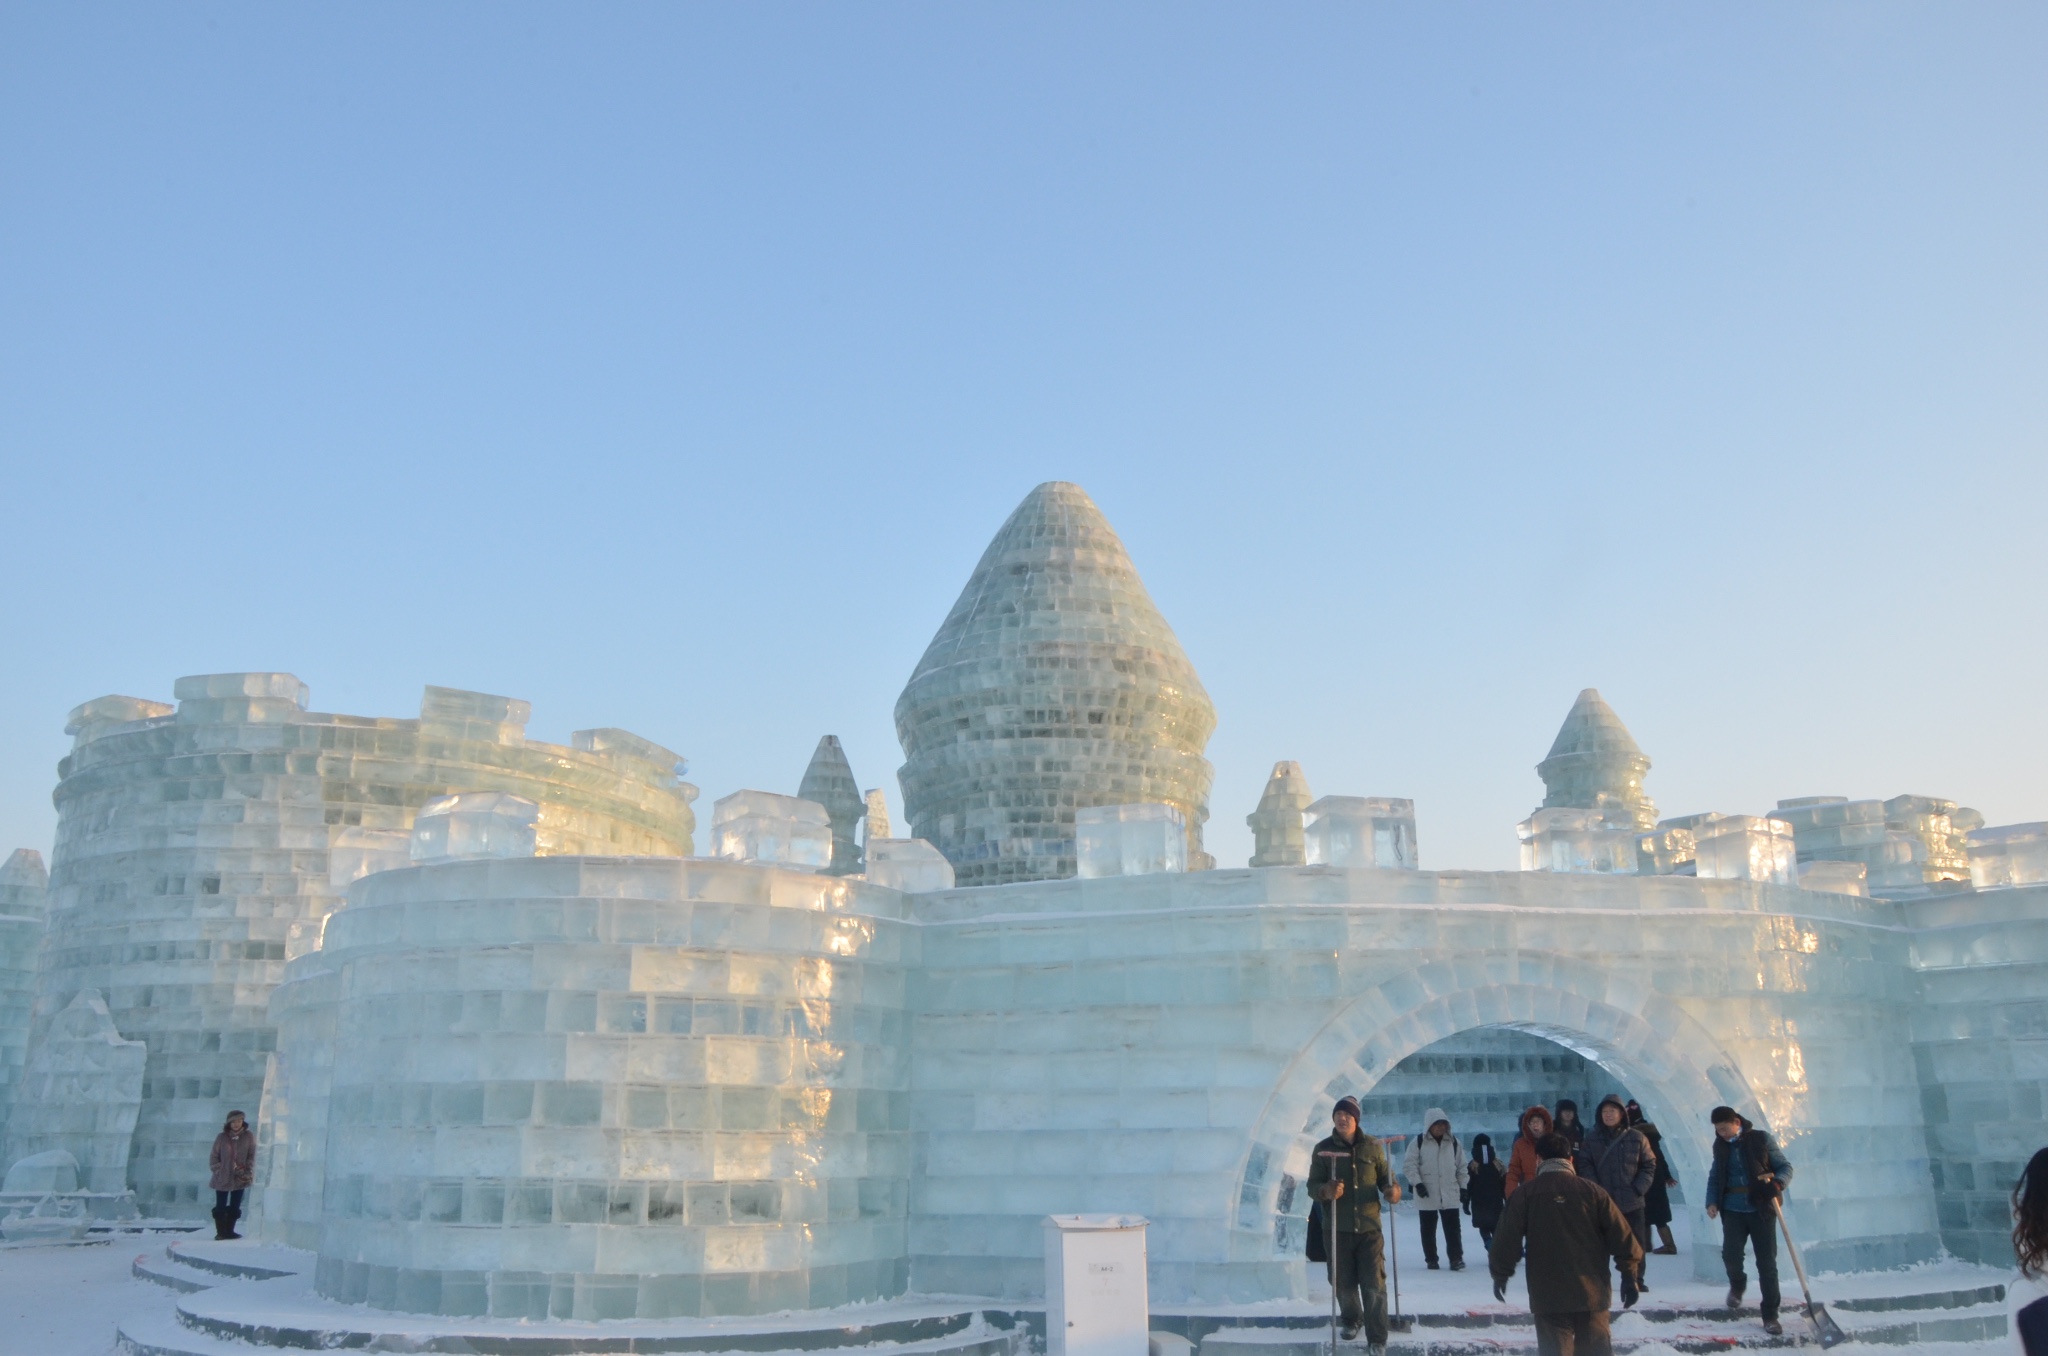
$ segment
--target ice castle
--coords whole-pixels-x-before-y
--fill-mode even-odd
[[[229,1106],[257,1112],[263,1152],[251,1214],[266,1235],[313,1252],[319,1294],[388,1311],[490,1318],[654,1319],[815,1309],[914,1293],[1029,1302],[1041,1294],[1046,1216],[1121,1211],[1146,1217],[1154,1303],[1233,1303],[1304,1295],[1304,1171],[1336,1094],[1365,1096],[1371,1130],[1411,1133],[1422,1095],[1502,1137],[1525,1101],[1623,1088],[1659,1123],[1696,1212],[1710,1107],[1727,1101],[1778,1135],[1801,1166],[1790,1224],[1821,1268],[2005,1256],[2006,1189],[2048,1129],[2048,824],[1991,827],[1950,800],[1818,797],[1662,820],[1643,784],[1651,762],[1597,691],[1579,694],[1539,771],[1546,793],[1520,828],[1522,871],[1422,870],[1414,804],[1395,795],[1314,795],[1301,764],[1279,762],[1252,815],[1253,865],[1218,869],[1203,848],[1215,709],[1112,529],[1078,487],[1037,487],[997,533],[898,699],[904,837],[828,735],[791,793],[747,789],[717,803],[703,857],[682,759],[640,735],[592,728],[560,747],[526,739],[524,702],[428,687],[417,720],[319,714],[287,673],[180,678],[173,704],[104,696],[72,712],[51,870],[21,852],[0,873],[0,1158],[69,1152],[85,1192],[157,1215],[203,1215],[207,1144]]]

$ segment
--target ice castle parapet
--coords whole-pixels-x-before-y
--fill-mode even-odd
[[[1306,863],[1351,868],[1371,867],[1410,870],[1419,867],[1414,802],[1406,798],[1327,796],[1308,806],[1303,820]]]
[[[1162,803],[1081,807],[1075,811],[1076,874],[1083,879],[1186,871],[1187,867],[1187,832],[1184,818],[1176,807]]]
[[[290,953],[316,944],[319,924],[338,902],[329,852],[347,830],[403,835],[427,800],[453,792],[506,792],[538,803],[538,851],[684,854],[692,850],[694,788],[678,780],[675,756],[646,741],[618,740],[578,750],[524,739],[524,701],[429,687],[418,721],[309,712],[305,684],[291,674],[205,674],[177,680],[177,707],[130,697],[95,698],[71,712],[73,750],[59,765],[58,820],[44,967],[31,1020],[28,1056],[81,989],[98,989],[120,1038],[141,1043],[148,1055],[128,1172],[142,1210],[155,1215],[203,1215],[204,1166],[212,1137],[230,1107],[257,1114],[275,1034],[267,1006]],[[21,1157],[21,1131],[11,1129],[1,1158]]]
[[[307,1037],[322,1039],[312,1008],[333,1005],[318,1287],[335,1298],[427,1313],[590,1319],[756,1313],[884,1298],[906,1287],[910,1142],[906,968],[914,954],[901,894],[856,881],[714,860],[555,858],[444,863],[362,879],[326,928],[323,988],[302,1003]]]

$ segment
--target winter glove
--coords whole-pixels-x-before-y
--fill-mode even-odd
[[[1418,1182],[1414,1186],[1415,1193],[1418,1199],[1428,1199],[1429,1193],[1426,1183]]]
[[[1493,1294],[1496,1301],[1501,1302],[1506,1302],[1506,1295],[1507,1279],[1495,1275],[1493,1279]]]
[[[1624,1308],[1631,1308],[1639,1301],[1640,1293],[1634,1278],[1625,1274],[1621,1278],[1621,1291]]]
[[[1470,1209],[1470,1194],[1469,1189],[1461,1188],[1459,1194],[1460,1207],[1469,1215]]]

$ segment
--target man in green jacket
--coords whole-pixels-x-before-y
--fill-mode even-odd
[[[1539,1356],[1611,1356],[1609,1257],[1619,1266],[1624,1306],[1632,1306],[1639,1298],[1635,1282],[1644,1254],[1627,1219],[1604,1189],[1577,1176],[1572,1166],[1573,1146],[1563,1135],[1550,1134],[1536,1145],[1541,1161],[1537,1173],[1508,1199],[1489,1254],[1495,1298],[1502,1301],[1527,1243],[1529,1306],[1534,1316]]]
[[[1382,1144],[1359,1130],[1360,1107],[1349,1095],[1336,1102],[1332,1115],[1334,1133],[1314,1146],[1308,1180],[1310,1196],[1334,1215],[1336,1237],[1329,1265],[1342,1316],[1344,1340],[1354,1340],[1364,1326],[1371,1356],[1383,1356],[1389,1337],[1380,1202],[1397,1203],[1402,1194]]]

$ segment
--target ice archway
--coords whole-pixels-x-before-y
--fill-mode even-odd
[[[1339,1095],[1365,1093],[1404,1058],[1448,1036],[1475,1029],[1514,1029],[1538,1035],[1594,1060],[1632,1090],[1649,1118],[1668,1128],[1665,1145],[1682,1180],[1698,1184],[1708,1170],[1704,1148],[1707,1113],[1718,1103],[1736,1104],[1768,1127],[1748,1079],[1706,1030],[1678,1006],[1636,986],[1614,995],[1606,973],[1559,957],[1516,957],[1517,970],[1544,974],[1545,983],[1486,983],[1433,993],[1431,980],[1460,981],[1455,967],[1432,967],[1380,984],[1340,1009],[1282,1073],[1257,1122],[1241,1169],[1233,1229],[1261,1235],[1280,1257],[1298,1256],[1298,1233],[1288,1226],[1307,1210],[1300,1191],[1313,1143],[1326,1132],[1328,1107]],[[1695,1249],[1696,1271],[1714,1275],[1711,1256]]]

